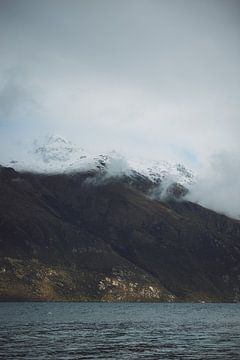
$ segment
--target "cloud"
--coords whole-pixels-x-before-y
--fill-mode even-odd
[[[48,133],[60,133],[77,144],[95,153],[107,152],[113,149],[127,157],[143,157],[147,159],[164,159],[184,163],[191,168],[201,171],[201,164],[207,164],[211,157],[226,150],[232,154],[240,152],[239,136],[240,130],[239,90],[240,76],[239,68],[240,58],[239,38],[240,34],[240,1],[230,0],[194,1],[190,0],[148,1],[83,0],[79,1],[56,0],[39,2],[28,0],[2,0],[0,15],[0,41],[1,45],[0,68],[0,162],[9,153],[17,142],[29,142]]]
[[[206,163],[201,170],[196,180],[196,183],[190,188],[190,192],[186,197],[187,200],[200,203],[201,205],[232,217],[240,219],[240,160],[239,153],[234,153],[226,151],[212,156],[208,163]]]
[[[24,84],[24,79],[21,73],[20,69],[11,69],[11,71],[7,71],[2,78],[2,85],[0,89],[0,121],[6,122],[10,120],[20,120],[27,117],[32,107],[36,108],[37,104],[32,95],[31,90],[27,88],[27,83]]]
[[[120,177],[125,175],[129,175],[131,172],[131,170],[128,163],[126,158],[119,154],[114,151],[112,151],[109,155],[109,156],[106,162],[106,172],[105,177],[107,178],[116,177]]]

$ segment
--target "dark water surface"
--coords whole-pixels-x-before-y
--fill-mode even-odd
[[[199,304],[123,303],[118,304],[106,303],[0,303],[0,359],[57,359],[124,359],[215,359],[240,359],[240,304]]]

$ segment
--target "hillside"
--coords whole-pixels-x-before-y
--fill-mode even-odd
[[[131,178],[126,177],[106,178],[99,172],[95,171],[55,174],[20,173],[10,168],[0,167],[0,300],[61,300],[114,301],[240,301],[240,225],[239,221],[228,218],[195,204],[170,198],[164,202],[155,200],[148,196],[148,191],[153,185],[148,178],[141,177]]]

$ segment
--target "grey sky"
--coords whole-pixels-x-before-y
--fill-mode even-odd
[[[1,0],[0,21],[1,65],[1,132],[6,139],[21,128],[21,137],[31,138],[48,131],[62,133],[88,148],[116,147],[124,152],[137,153],[155,158],[168,156],[185,160],[189,155],[191,159],[203,160],[210,153],[218,151],[230,146],[238,149],[239,121],[240,1],[220,0],[134,1],[90,1],[49,1]]]
[[[191,167],[197,169],[214,157],[226,151],[235,158],[239,156],[240,114],[239,100],[240,96],[240,1],[228,0],[87,0],[83,1],[40,0],[0,0],[0,144],[1,158],[18,142],[30,141],[49,132],[61,134],[90,151],[102,151],[114,149],[126,155],[182,161]]]

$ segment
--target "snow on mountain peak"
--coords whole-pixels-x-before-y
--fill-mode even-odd
[[[38,140],[34,141],[33,148],[33,153],[41,160],[45,163],[56,162],[63,162],[74,161],[78,157],[82,158],[87,156],[84,150],[75,146],[69,141],[60,136],[56,135],[52,135],[46,137],[42,145]]]
[[[160,181],[168,181],[175,182],[179,183],[183,185],[187,185],[191,184],[194,180],[194,175],[192,171],[188,169],[182,164],[177,164],[161,160],[157,161],[155,160],[149,161],[136,159],[132,159],[129,161],[131,168],[132,168],[139,173],[145,176],[151,180],[151,181],[156,183]]]
[[[107,176],[116,176],[127,175],[134,176],[136,173],[142,176],[149,178],[152,182],[157,183],[160,181],[170,181],[179,183],[183,185],[188,185],[193,183],[194,177],[193,173],[181,164],[175,164],[165,161],[151,161],[135,159],[127,159],[114,151],[107,154],[94,155],[75,145],[61,136],[57,135],[51,135],[45,137],[43,141],[35,140],[32,149],[25,154],[24,161],[14,159],[3,165],[10,166],[20,171],[31,171],[41,173],[67,173],[79,171],[98,170],[104,170]]]

